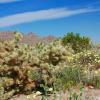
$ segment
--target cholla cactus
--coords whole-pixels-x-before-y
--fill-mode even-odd
[[[63,46],[60,39],[51,43],[47,44],[40,43],[33,47],[34,46],[26,45],[21,45],[17,43],[22,39],[22,35],[19,33],[15,32],[15,39],[12,41],[6,42],[0,42],[0,77],[2,81],[1,83],[4,90],[3,92],[4,96],[7,95],[11,96],[10,94],[16,93],[19,92],[17,91],[26,93],[28,91],[32,92],[34,90],[32,89],[37,89],[40,85],[41,83],[44,84],[44,81],[47,81],[47,85],[50,86],[52,86],[53,80],[52,82],[53,74],[54,73],[61,68],[62,68],[69,64],[70,62],[68,59],[68,58],[73,56],[73,50],[68,46]],[[7,91],[7,94],[5,94],[5,91]],[[10,91],[12,92],[9,92]]]
[[[20,41],[23,37],[23,35],[22,34],[18,32],[14,32],[15,36],[15,42],[16,42]]]
[[[4,77],[0,79],[0,100],[7,100],[12,96],[14,95],[15,91],[16,90],[10,90],[9,92],[9,89],[6,93],[5,91],[5,87],[6,89],[10,87],[8,86],[11,86],[13,84],[12,79],[4,78]],[[7,80],[6,81],[6,79],[7,79]]]
[[[65,47],[62,45],[61,44],[60,40],[58,41],[56,41],[49,44],[45,46],[44,47],[42,50],[41,55],[40,53],[41,56],[39,57],[43,58],[40,60],[43,60],[45,62],[51,63],[55,66],[56,65],[60,62],[64,61],[67,62],[67,57],[72,56],[73,52],[72,49],[71,49],[68,47],[67,46]]]

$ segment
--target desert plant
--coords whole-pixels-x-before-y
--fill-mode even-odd
[[[73,32],[70,32],[66,34],[62,39],[63,44],[66,45],[68,44],[72,46],[72,47],[75,52],[76,53],[80,52],[84,50],[87,50],[92,47],[92,46],[91,42],[89,38],[84,36],[83,37],[79,35],[81,34],[78,33],[74,34]]]

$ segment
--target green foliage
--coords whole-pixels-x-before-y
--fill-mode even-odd
[[[95,76],[94,81],[95,81],[94,85],[95,87],[100,89],[100,76]]]
[[[90,48],[91,48],[92,44],[91,46],[91,42],[89,38],[84,36],[82,38],[79,33],[74,34],[73,32],[70,32],[66,34],[62,39],[63,44],[66,45],[68,44],[72,46],[72,48],[75,52],[76,53],[77,53],[81,51],[86,50]]]
[[[57,82],[55,82],[56,84],[57,89],[61,88],[59,89],[61,89],[65,90],[71,87],[71,86],[75,86],[77,84],[81,82],[82,72],[80,68],[78,67],[65,67],[65,68],[56,73],[55,74],[56,78],[55,76]],[[57,85],[57,83],[58,83],[58,84]],[[58,88],[58,87],[59,87],[59,88]]]

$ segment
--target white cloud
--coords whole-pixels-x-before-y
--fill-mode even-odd
[[[7,3],[12,2],[19,1],[21,0],[0,0],[0,3]]]
[[[100,11],[100,9],[85,8],[81,9],[69,10],[65,8],[53,8],[55,9],[40,10],[41,11],[28,12],[17,14],[8,16],[1,18],[0,19],[0,27],[4,27],[13,26],[13,25],[25,23],[34,21],[45,20],[55,19],[62,18],[75,15],[85,13],[93,12]]]

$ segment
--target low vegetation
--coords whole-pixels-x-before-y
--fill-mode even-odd
[[[9,41],[4,41],[0,42],[0,100],[7,100],[13,96],[14,95],[21,93],[28,94],[28,95],[34,92],[36,97],[38,95],[46,96],[49,94],[55,94],[56,92],[70,90],[70,88],[79,84],[83,86],[90,85],[94,86],[96,88],[100,88],[100,80],[99,76],[100,68],[100,49],[96,45],[95,48],[88,37],[82,37],[78,34],[69,33],[66,35],[61,39],[56,40],[48,44],[40,43],[36,44],[35,46],[29,45],[19,45],[19,41],[24,37],[19,33],[15,32],[15,36],[14,40],[7,42]],[[71,97],[71,98],[75,96],[75,95]],[[73,100],[73,99],[69,99],[69,100]],[[75,100],[79,100],[77,99],[75,99]]]

